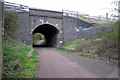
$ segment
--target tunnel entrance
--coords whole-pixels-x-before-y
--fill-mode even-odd
[[[42,40],[43,43],[41,44],[34,44],[33,42],[33,47],[57,47],[58,45],[58,36],[59,30],[55,27],[52,25],[48,24],[45,24],[41,25],[34,29],[34,30],[32,34],[33,38],[36,33],[38,34],[39,33],[43,35],[44,36],[44,40]],[[40,41],[40,42],[41,42],[42,41]]]

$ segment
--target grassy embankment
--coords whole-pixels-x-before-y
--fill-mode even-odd
[[[4,32],[3,49],[3,57],[4,61],[3,74],[3,78],[32,78],[36,77],[36,75],[38,64],[38,54],[37,50],[36,50],[20,41],[17,40],[13,37],[12,32],[14,32],[16,28],[17,28],[19,23],[18,22],[18,13],[15,12],[5,11],[4,18],[4,30],[5,34]]]
[[[107,28],[109,29],[104,29],[104,31],[101,31],[96,37],[89,39],[91,38],[85,38],[72,41],[70,41],[60,47],[59,49],[63,51],[70,52],[77,55],[87,57],[102,59],[107,59],[107,62],[110,61],[114,63],[117,63],[118,61],[118,38],[120,38],[120,36],[118,36],[118,22],[114,22],[116,23],[102,24],[104,25],[108,25],[113,27],[111,29]]]
[[[19,41],[13,39],[9,37],[9,39],[5,40],[3,45],[4,53],[4,65],[3,76],[4,78],[11,77],[18,77],[27,78],[31,78],[36,77],[37,68],[38,64],[38,54],[37,50],[33,49],[29,46]]]

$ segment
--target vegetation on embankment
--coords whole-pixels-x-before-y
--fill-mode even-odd
[[[32,44],[36,44],[37,42],[41,40],[45,40],[44,34],[43,36],[41,33],[36,33],[34,34],[33,35],[32,40],[33,38],[32,43]],[[43,42],[41,45],[44,44]]]
[[[18,26],[18,21],[17,23],[18,15],[16,12],[5,12],[4,18],[5,20],[4,29],[5,29],[3,44],[3,58],[4,62],[3,73],[3,78],[35,78],[36,76],[37,69],[38,63],[38,54],[37,50],[36,50],[20,41],[15,39],[12,34],[13,31],[14,33],[14,31]]]
[[[119,46],[118,43],[118,38],[120,38],[120,36],[118,34],[118,22],[114,22],[116,23],[112,23],[108,24],[110,26],[112,26],[107,28],[106,28],[99,33],[96,37],[92,38],[85,38],[72,41],[68,42],[60,47],[59,49],[65,51],[70,52],[74,54],[76,54],[82,56],[96,58],[103,59],[107,59],[111,61],[116,63],[118,60],[118,46]],[[106,24],[103,25],[108,25]]]
[[[3,45],[4,53],[3,51],[4,55],[4,67],[3,74],[3,78],[9,78],[11,77],[16,78],[14,77],[19,78],[17,77],[22,78],[20,77],[25,78],[31,78],[36,77],[36,73],[38,64],[38,54],[37,50],[32,49],[30,46],[28,46],[21,42],[13,39],[9,37],[9,39],[5,40]]]
[[[19,25],[18,20],[18,13],[17,12],[9,11],[4,11],[4,29],[7,34],[8,30],[9,32],[13,32]]]

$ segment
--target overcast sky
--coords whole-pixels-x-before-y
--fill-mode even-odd
[[[107,11],[110,15],[110,11],[111,12],[110,8],[115,7],[110,3],[116,0],[6,0],[4,1],[17,3],[25,5],[32,7],[38,8],[51,10],[58,11],[62,11],[62,9],[64,10],[77,11],[79,12],[88,14],[92,16],[95,16],[104,15],[104,17]]]

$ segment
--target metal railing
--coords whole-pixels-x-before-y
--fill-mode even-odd
[[[85,16],[90,16],[88,14],[84,14],[79,12],[66,10],[63,10],[63,15],[65,16],[69,16],[79,18],[85,18]]]
[[[14,3],[8,2],[4,2],[4,9],[6,10],[10,10],[8,11],[12,10],[17,12],[28,11],[29,11],[29,7],[24,5]]]

